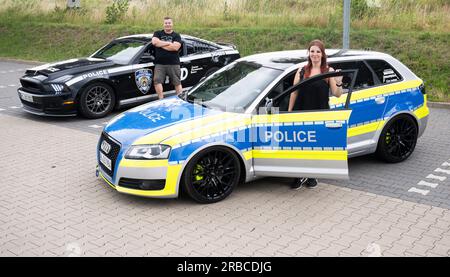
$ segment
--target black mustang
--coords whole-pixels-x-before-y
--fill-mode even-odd
[[[61,116],[76,115],[78,111],[86,118],[97,118],[104,117],[115,108],[136,104],[157,99],[152,82],[153,72],[154,48],[151,42],[152,34],[143,34],[123,37],[114,40],[97,51],[88,58],[74,59],[43,65],[27,70],[24,76],[20,79],[21,85],[18,91],[24,110],[33,114]],[[183,43],[180,52],[182,85],[185,90],[198,83],[201,79],[240,57],[239,53],[234,45],[228,44],[216,43],[185,35],[181,35]],[[164,89],[166,95],[174,94],[173,86],[166,81]]]

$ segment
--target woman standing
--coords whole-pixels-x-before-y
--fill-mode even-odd
[[[314,110],[329,109],[329,90],[335,97],[340,97],[342,94],[342,76],[338,77],[323,79],[305,86],[302,88],[301,93],[295,91],[290,95],[288,111],[299,110]],[[294,85],[305,79],[310,78],[316,75],[334,71],[334,69],[327,64],[327,58],[324,45],[320,40],[313,40],[308,47],[308,61],[307,65],[299,69],[296,74],[293,83]],[[292,185],[292,189],[298,189],[305,185],[310,188],[317,186],[317,180],[310,178],[297,178]]]

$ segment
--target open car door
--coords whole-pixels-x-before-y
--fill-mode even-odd
[[[352,91],[358,70],[344,70],[321,74],[305,80],[287,89],[272,99],[266,99],[266,105],[262,112],[252,117],[253,152],[253,165],[255,176],[302,177],[340,179],[348,179],[347,130],[351,110],[348,109]],[[295,111],[289,112],[280,110],[280,103],[286,102],[286,97],[289,98],[291,93],[297,90],[300,95],[302,88],[315,82],[323,82],[327,78],[336,77],[343,76],[343,86],[344,94],[340,97],[348,97],[342,107],[333,110]]]

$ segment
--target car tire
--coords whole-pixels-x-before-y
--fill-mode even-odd
[[[197,202],[203,204],[208,204],[218,202],[228,197],[239,183],[241,171],[239,159],[236,153],[227,147],[218,146],[205,149],[200,152],[191,159],[184,171],[182,182],[184,192]]]
[[[110,113],[113,109],[116,101],[114,92],[111,86],[107,84],[98,82],[89,85],[85,88],[83,90],[79,98],[79,110],[82,116],[92,119],[97,118],[101,118],[105,116]]]
[[[402,114],[389,121],[383,129],[380,136],[377,147],[376,154],[381,160],[391,163],[397,163],[406,160],[411,155],[415,148],[418,136],[418,127],[413,117],[409,115]]]

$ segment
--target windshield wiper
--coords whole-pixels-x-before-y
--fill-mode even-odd
[[[181,92],[178,96],[179,98],[185,101],[189,102],[187,98],[187,91],[185,91]]]
[[[194,100],[186,98],[185,100],[190,103],[201,105],[201,106],[206,108],[210,108],[210,106],[206,104],[207,103],[203,101],[198,99],[192,99]]]
[[[200,102],[194,102],[196,103],[202,106],[202,107],[209,108],[211,107],[204,102],[202,101]]]

